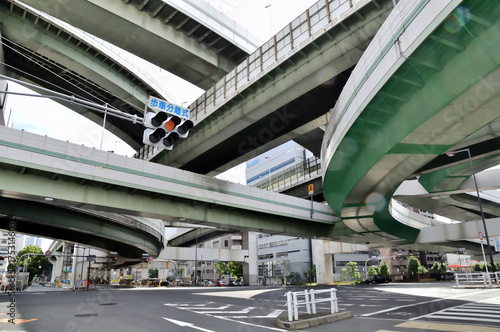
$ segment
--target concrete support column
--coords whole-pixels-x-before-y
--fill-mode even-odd
[[[325,253],[323,240],[312,240],[313,254],[313,261],[316,266],[316,276],[318,284],[331,284],[334,282],[333,273],[333,267],[332,254]]]
[[[50,282],[55,284],[55,280],[57,276],[60,280],[60,278],[62,274],[63,264],[64,258],[59,256],[60,257],[54,256],[56,260],[55,262],[51,260],[50,262],[53,265],[51,278]]]
[[[257,233],[253,232],[244,232],[242,235],[243,243],[242,248],[248,250],[248,257],[245,257],[243,264],[243,281],[245,285],[251,285],[253,286],[258,285],[258,276],[257,253]]]

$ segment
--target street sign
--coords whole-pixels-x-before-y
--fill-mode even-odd
[[[495,237],[494,240],[495,244],[495,248],[497,252],[500,252],[500,239],[499,237]]]
[[[151,261],[153,260],[153,257],[151,256],[150,255],[148,260]]]
[[[308,189],[309,195],[313,195],[314,193],[314,191],[313,184],[309,184],[308,187]]]
[[[51,254],[51,252],[52,251],[49,250],[45,251],[45,255],[48,256],[52,255]]]
[[[479,239],[482,241],[484,237],[482,232],[479,232],[478,235]]]
[[[163,111],[176,116],[186,119],[190,119],[190,114],[189,109],[183,107],[155,97],[150,96],[147,106],[157,111]]]

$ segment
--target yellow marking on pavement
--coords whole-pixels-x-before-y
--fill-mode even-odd
[[[14,319],[14,321],[16,324],[21,323],[25,323],[38,320],[39,319]],[[9,320],[12,321],[12,318],[2,318],[4,319],[0,319],[0,323],[9,323]]]
[[[431,322],[424,322],[409,321],[393,326],[400,328],[416,328],[424,330],[444,331],[449,332],[467,332],[480,330],[482,332],[500,332],[500,328],[488,327],[474,325],[452,324],[447,324]]]

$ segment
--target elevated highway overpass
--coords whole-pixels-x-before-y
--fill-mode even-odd
[[[142,117],[145,101],[152,95],[158,95],[167,98],[168,93],[153,73],[144,70],[144,61],[126,54],[115,47],[88,34],[18,2],[0,1],[0,14],[1,30],[0,57],[3,62],[3,70],[0,74],[31,84],[29,88],[43,95],[57,98],[57,93],[73,96],[130,114]],[[54,100],[98,124],[106,123],[106,128],[112,132],[133,148],[137,149],[142,146],[142,128],[122,119],[109,117],[104,121],[102,113],[61,99]],[[6,77],[0,77],[3,82]]]
[[[393,0],[359,0],[325,1],[320,0],[245,59],[188,107],[196,124],[188,140],[179,141],[173,151],[159,151],[147,146],[138,153],[138,157],[202,174],[216,175],[253,157],[292,139],[307,148],[318,156],[323,132],[320,128],[328,123],[328,111],[332,108],[348,77],[370,41],[393,8]]]
[[[151,1],[140,1],[136,0],[120,1],[79,0],[62,3],[52,0],[42,2],[29,0],[18,1],[8,0],[12,5],[21,2],[106,41],[180,77],[203,89],[209,88],[259,46],[258,39],[206,3],[200,0],[190,1],[175,0]]]
[[[499,13],[500,7],[497,1],[409,1],[400,3],[390,15],[354,69],[331,115],[322,146],[323,178],[325,198],[334,211],[342,220],[342,238],[350,242],[371,244],[382,243],[386,246],[424,248],[419,243],[428,231],[399,222],[389,213],[391,197],[404,180],[416,180],[435,198],[456,192],[475,191],[469,184],[461,188],[463,182],[472,175],[467,153],[451,158],[444,155],[448,151],[470,148],[476,172],[499,164],[498,126],[500,54],[493,41],[500,31]],[[409,192],[400,191],[396,197],[418,208],[441,214],[441,208],[433,209],[433,204],[420,204],[423,200],[411,199]],[[467,210],[467,205],[452,203],[449,209],[462,210],[460,221],[475,222],[481,218],[472,209]],[[445,227],[457,227],[463,231],[471,225],[464,223]],[[476,237],[478,232],[469,232],[468,238]]]
[[[328,110],[332,108],[350,73],[365,49],[394,6],[391,0],[365,0],[319,1],[262,46],[249,47],[251,38],[210,11],[206,5],[195,2],[189,5],[181,1],[129,1],[125,3],[117,1],[102,2],[81,0],[60,7],[56,1],[49,2],[2,0],[5,34],[19,48],[41,56],[35,59],[30,53],[30,59],[43,62],[48,68],[60,66],[55,72],[75,72],[80,82],[106,83],[103,90],[90,85],[85,95],[95,101],[111,105],[141,116],[146,94],[164,95],[157,85],[144,89],[139,93],[132,88],[139,77],[144,82],[152,82],[151,78],[145,79],[136,73],[121,84],[122,94],[115,90],[115,81],[122,78],[123,64],[116,69],[117,57],[84,39],[54,17],[82,29],[87,37],[89,33],[105,40],[188,80],[200,63],[191,56],[211,58],[214,54],[227,59],[216,61],[220,64],[234,63],[221,77],[207,75],[213,82],[202,87],[208,90],[190,106],[193,120],[197,123],[188,140],[178,141],[173,151],[161,152],[146,146],[136,155],[140,158],[204,174],[214,175],[293,138],[318,156],[324,127],[328,121]],[[108,117],[109,129],[136,149],[142,146],[142,126]],[[24,71],[43,77],[40,71],[35,69],[31,61]],[[6,50],[7,59],[19,66],[16,55]],[[30,27],[31,36],[24,33],[23,26]],[[174,42],[183,50],[172,49],[169,45]],[[218,35],[216,45],[207,41]],[[157,47],[168,47],[166,52],[159,52]],[[130,98],[120,98],[127,94],[136,94]],[[77,110],[87,116],[93,117],[83,110]],[[98,122],[102,114],[93,119]],[[127,26],[133,27],[130,34]],[[85,19],[89,14],[93,19]]]
[[[319,124],[328,124],[322,149],[323,183],[326,198],[334,214],[315,204],[313,219],[309,221],[308,201],[298,200],[297,205],[285,203],[278,194],[234,187],[189,173],[135,160],[118,160],[95,151],[78,157],[78,165],[92,165],[92,173],[82,174],[58,165],[43,169],[43,175],[38,178],[51,195],[69,206],[76,204],[95,209],[107,209],[126,214],[136,214],[173,221],[186,220],[230,229],[262,231],[367,244],[428,249],[420,228],[399,222],[390,214],[389,203],[394,192],[403,181],[418,178],[429,191],[444,184],[458,186],[457,178],[467,176],[467,159],[439,163],[443,152],[468,147],[474,152],[479,143],[492,146],[484,155],[473,153],[478,170],[490,167],[498,156],[495,146],[498,86],[497,81],[498,53],[491,41],[498,32],[498,7],[494,1],[401,2],[385,22],[385,17],[392,9],[390,1],[355,1],[353,8],[345,7],[337,18],[327,15],[333,30],[322,29],[320,24],[311,31],[312,12],[306,12],[308,31],[286,44],[274,39],[238,67],[208,92],[209,98],[200,98],[193,109],[197,117],[200,136],[190,137],[169,154],[153,155],[153,160],[187,168],[190,151],[207,153],[203,162],[192,162],[195,166],[208,164],[200,173],[217,173],[282,140],[297,138]],[[316,81],[321,86],[336,74],[350,72],[357,62],[357,67],[341,86],[334,85],[340,95],[337,102],[333,89],[323,96],[327,102],[335,105],[331,112],[303,121],[299,131],[287,133],[282,124],[298,114],[317,99],[300,103],[295,107],[285,102],[287,95],[294,101]],[[50,178],[54,174],[63,174],[62,178],[81,179],[85,185],[66,196],[57,185],[71,186],[73,182],[55,183]],[[254,142],[247,138],[255,134],[279,140],[270,140],[250,151],[241,151],[243,143]],[[205,144],[219,144],[219,140],[232,142],[226,156]],[[11,191],[16,192],[20,186],[6,180],[11,178],[23,183],[22,177],[11,171],[5,179]],[[20,197],[42,197],[42,192],[23,188]],[[174,189],[163,187],[159,190],[151,183],[152,179],[175,185]],[[465,247],[469,238],[449,238],[445,241]],[[235,195],[249,204],[243,208],[235,205],[228,195]],[[446,169],[448,174],[440,185],[435,172]],[[132,185],[116,175],[124,172],[135,181]],[[290,57],[281,57],[276,45],[286,45],[283,49]],[[305,23],[300,19],[288,28],[291,36],[293,28]],[[262,131],[256,130],[252,123],[269,125]],[[142,156],[147,159],[151,151],[142,150]],[[252,75],[237,75],[258,68]],[[459,175],[453,164],[462,164]],[[477,55],[483,55],[485,60],[478,63]],[[32,163],[28,169],[41,168]],[[22,148],[31,151],[31,143]],[[369,30],[373,35],[362,39]],[[471,248],[476,251],[479,247],[472,243]],[[166,169],[174,175],[164,175]]]
[[[0,16],[2,41],[0,45],[5,71],[0,73],[27,82],[67,95],[72,95],[131,114],[141,117],[150,94],[175,102],[165,87],[165,83],[160,74],[161,69],[151,65],[151,56],[159,57],[164,67],[170,62],[171,72],[185,79],[198,82],[200,86],[207,88],[230,70],[226,66],[232,67],[257,47],[260,43],[247,32],[202,1],[186,3],[181,1],[157,2],[140,6],[132,1],[127,4],[117,1],[106,2],[74,1],[61,6],[58,2],[33,3],[39,10],[27,5],[26,2],[2,0],[0,4]],[[143,126],[110,116],[104,121],[102,113],[64,101],[56,100],[65,106],[101,125],[105,123],[105,127],[137,151],[142,145]],[[122,50],[123,42],[140,49],[139,56],[148,55],[141,58]],[[85,26],[67,24],[64,20],[70,21],[83,14],[87,19],[79,18]],[[97,18],[103,15],[113,17],[99,22],[99,26],[87,17]],[[54,97],[49,91],[29,87],[37,92]],[[112,21],[120,25],[120,29],[109,28]],[[127,31],[125,21],[136,28]],[[158,44],[170,51],[161,53]],[[53,18],[56,14],[65,16],[60,20]],[[143,17],[149,17],[151,24],[146,24]],[[151,41],[156,38],[165,39],[156,43]],[[147,48],[138,44],[147,41]],[[107,5],[113,5],[117,8],[103,8]],[[178,42],[178,46],[170,46],[171,42]],[[130,31],[141,36],[132,35]]]
[[[6,219],[25,220],[27,225],[41,223],[51,227],[64,228],[85,233],[92,231],[99,237],[105,231],[96,228],[88,229],[89,220],[75,221],[79,217],[71,218],[71,212],[77,208],[82,214],[109,212],[129,216],[142,217],[195,224],[204,224],[221,228],[243,231],[261,231],[299,236],[327,237],[332,233],[338,220],[327,205],[313,203],[311,216],[311,205],[309,201],[259,189],[231,183],[153,163],[98,150],[13,129],[2,127],[0,131],[0,161],[2,166],[0,171],[2,198],[11,202],[5,208],[15,204],[20,207],[5,213]],[[137,241],[130,237],[121,239],[127,243],[141,243],[139,233]],[[48,211],[53,210],[62,214],[52,220]],[[42,213],[36,213],[27,206],[37,207]]]

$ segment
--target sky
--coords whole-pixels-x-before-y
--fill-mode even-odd
[[[45,98],[9,95],[6,109],[14,128],[52,137],[91,147],[100,148],[102,143],[102,149],[131,157],[135,151],[114,135],[106,131],[102,132],[102,124],[97,124]],[[268,40],[317,1],[318,0],[204,0],[264,42]],[[167,86],[168,93],[174,103],[180,104],[185,102],[189,104],[201,95],[200,89],[176,79],[158,67],[152,66],[149,70],[162,73]],[[216,177],[237,183],[245,184],[245,165],[242,164]],[[32,93],[23,87],[11,82],[8,88],[19,92]],[[42,249],[46,250],[49,242],[43,240]]]

